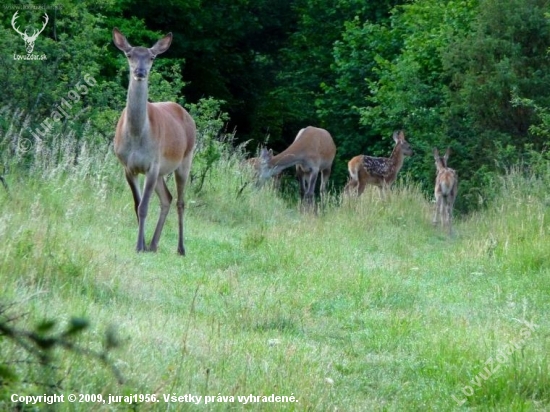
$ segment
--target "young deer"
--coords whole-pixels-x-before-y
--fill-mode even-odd
[[[179,232],[177,251],[180,255],[185,255],[183,236],[184,192],[191,166],[195,141],[196,128],[194,120],[180,105],[170,102],[148,103],[148,76],[155,57],[169,49],[172,39],[171,33],[159,40],[152,48],[132,47],[124,36],[118,29],[114,27],[113,34],[114,45],[126,54],[130,69],[130,78],[126,107],[123,111],[117,125],[114,142],[114,152],[124,167],[126,178],[132,192],[139,227],[136,250],[140,252],[148,250],[156,251],[172,198],[164,180],[165,175],[174,172],[177,192],[178,228]],[[153,190],[158,194],[161,206],[160,216],[150,246],[146,248],[144,237],[145,224],[149,203]],[[142,197],[138,185],[138,174],[145,174],[145,183]]]
[[[350,178],[344,190],[345,194],[357,191],[357,195],[361,195],[365,189],[367,184],[375,185],[382,190],[386,187],[389,187],[395,180],[403,164],[404,156],[412,156],[414,153],[409,143],[405,139],[404,131],[395,131],[393,135],[395,146],[389,158],[385,158],[362,155],[355,156],[348,163],[348,167]]]
[[[452,234],[452,210],[457,195],[458,185],[458,177],[456,171],[447,167],[447,163],[450,152],[450,148],[447,149],[444,157],[440,157],[438,150],[435,147],[433,151],[437,173],[434,194],[435,192],[436,206],[433,221],[434,226],[438,223],[438,216],[441,220],[441,224],[448,228],[449,235]]]
[[[272,176],[276,175],[288,167],[296,166],[297,176],[300,181],[300,192],[304,201],[309,205],[313,204],[314,193],[318,174],[321,173],[321,181],[320,190],[322,194],[325,192],[327,183],[336,151],[335,145],[329,132],[323,129],[310,126],[300,130],[293,143],[284,151],[277,156],[273,156],[272,151],[263,148],[260,155],[259,180],[262,183]]]

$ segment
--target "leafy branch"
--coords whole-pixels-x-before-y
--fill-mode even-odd
[[[0,304],[0,342],[5,339],[12,342],[16,349],[21,349],[34,359],[30,361],[17,359],[5,360],[0,361],[0,387],[19,380],[25,383],[31,383],[38,386],[50,388],[58,388],[60,383],[48,383],[36,381],[29,382],[24,375],[29,371],[19,369],[17,372],[13,365],[26,364],[30,368],[38,363],[44,371],[56,369],[52,356],[55,349],[59,348],[77,355],[97,360],[104,366],[111,370],[120,385],[124,383],[124,378],[119,370],[109,358],[109,353],[120,345],[115,328],[111,326],[107,328],[103,338],[102,349],[98,351],[85,348],[74,342],[75,338],[83,333],[89,326],[89,320],[82,318],[72,318],[62,330],[58,331],[56,320],[45,320],[33,328],[23,328],[15,326],[16,321],[26,316],[26,314],[11,315],[7,313],[15,304]]]

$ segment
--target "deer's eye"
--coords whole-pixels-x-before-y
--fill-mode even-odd
[[[131,57],[131,53],[127,53],[125,54],[127,58],[130,58]]]
[[[152,61],[155,60],[155,56],[151,56],[150,60]]]

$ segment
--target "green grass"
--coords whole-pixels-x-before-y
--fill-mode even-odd
[[[177,231],[175,207],[171,210],[157,253],[135,254],[137,230],[131,195],[113,155],[71,167],[51,169],[26,177],[9,176],[10,196],[0,186],[0,280],[3,303],[16,303],[11,312],[26,314],[16,325],[29,328],[46,319],[58,319],[63,326],[72,317],[86,317],[92,325],[75,340],[84,347],[99,350],[104,331],[113,324],[123,344],[109,356],[126,380],[120,385],[109,369],[96,360],[56,349],[54,376],[61,380],[59,393],[116,395],[157,394],[161,403],[139,405],[136,410],[437,411],[467,410],[486,411],[541,411],[550,409],[549,333],[550,245],[547,186],[543,180],[522,178],[517,172],[503,179],[502,192],[488,209],[456,221],[453,239],[431,224],[432,206],[415,186],[397,186],[382,200],[376,191],[367,191],[360,200],[331,197],[316,216],[300,213],[298,206],[247,183],[250,177],[238,167],[238,159],[223,160],[207,179],[203,190],[197,194],[191,187],[187,194],[186,258],[176,255]],[[42,378],[38,371],[10,361],[27,358],[23,351],[0,337],[0,352],[21,379],[0,391],[0,409],[13,408],[10,394],[39,395],[45,390],[32,384]],[[527,321],[538,325],[518,349],[505,357],[497,372],[480,381],[478,374],[511,342],[518,341]],[[161,394],[234,396],[236,402],[200,404],[165,403]],[[237,395],[294,395],[299,402],[271,404],[240,404]],[[58,410],[129,410],[128,405],[74,404],[58,404]],[[150,209],[147,232],[149,240],[159,212],[156,197]],[[473,388],[470,397],[463,392],[465,385]]]

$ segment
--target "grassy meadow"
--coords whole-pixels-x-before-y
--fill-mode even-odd
[[[550,293],[550,228],[548,176],[528,177],[513,171],[495,186],[496,198],[485,210],[456,220],[453,238],[431,224],[433,204],[414,184],[397,184],[383,200],[375,189],[358,199],[342,199],[332,193],[317,216],[300,212],[298,205],[267,189],[255,189],[237,154],[223,156],[207,176],[200,193],[193,184],[186,193],[186,258],[176,255],[177,219],[173,204],[156,254],[135,254],[137,227],[131,195],[111,149],[100,153],[82,152],[77,162],[61,153],[55,163],[38,154],[28,173],[5,173],[9,193],[0,186],[0,281],[4,314],[17,329],[30,329],[46,320],[57,320],[53,332],[64,329],[72,317],[89,319],[90,326],[72,339],[81,348],[100,351],[106,331],[115,331],[120,346],[111,350],[108,359],[124,378],[121,383],[108,365],[95,358],[60,349],[53,351],[53,369],[41,368],[35,358],[12,340],[0,336],[0,351],[3,361],[19,378],[0,388],[0,410],[43,410],[47,404],[23,406],[10,402],[11,395],[65,394],[65,402],[56,404],[55,410],[221,411],[234,410],[345,411],[550,411],[549,331]],[[156,394],[159,403],[108,404],[109,395]],[[294,396],[294,403],[239,402],[238,396],[271,396]],[[101,394],[106,403],[68,403],[67,394]],[[147,241],[151,237],[158,214],[158,199],[154,197],[149,211]],[[163,395],[202,396],[201,403],[165,402]]]

